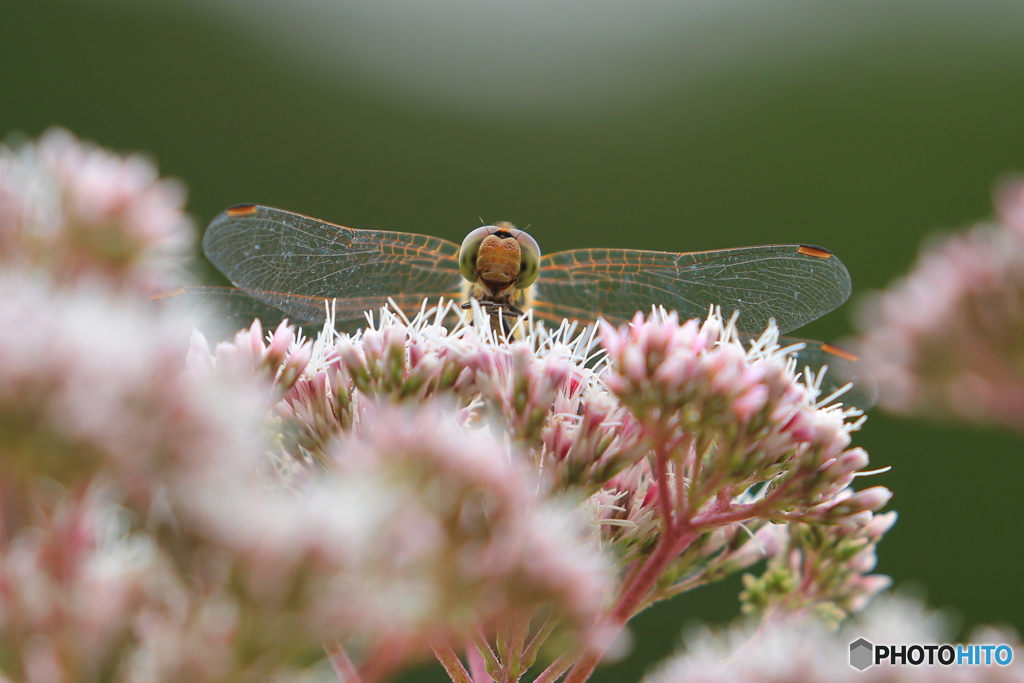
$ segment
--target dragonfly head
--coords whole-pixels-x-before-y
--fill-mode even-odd
[[[459,254],[460,271],[465,279],[475,283],[479,280],[494,288],[504,289],[514,285],[518,289],[526,289],[535,281],[539,272],[540,248],[536,241],[528,234],[515,228],[511,223],[501,222],[495,225],[483,226],[470,232],[462,243]]]

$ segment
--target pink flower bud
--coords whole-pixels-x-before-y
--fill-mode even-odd
[[[368,365],[371,367],[375,367],[383,355],[384,345],[383,335],[379,331],[368,329],[363,333],[361,346]]]
[[[874,570],[877,565],[877,555],[872,545],[854,555],[850,560],[848,566],[852,571],[863,574]]]
[[[890,511],[883,514],[874,516],[872,520],[867,526],[865,531],[869,538],[876,539],[880,538],[891,529],[897,520],[899,514],[895,511]]]
[[[203,334],[194,328],[190,338],[190,344],[186,362],[186,368],[191,373],[201,373],[211,371],[214,364],[214,359],[210,351],[209,346]]]
[[[290,347],[295,341],[294,329],[289,327],[286,320],[283,320],[274,331],[269,345],[266,351],[266,361],[268,365],[275,368],[279,366],[284,360]]]
[[[887,504],[892,496],[892,492],[882,486],[875,486],[855,493],[849,497],[834,504],[827,511],[828,518],[833,519],[855,515],[859,513],[875,511]]]
[[[262,326],[259,319],[254,319],[247,332],[246,337],[250,348],[250,352],[253,359],[258,359],[262,360],[264,353],[264,346]]]
[[[731,410],[739,419],[745,421],[749,420],[756,414],[764,408],[768,398],[768,389],[762,385],[756,385],[731,402]]]
[[[603,319],[598,322],[599,326],[601,343],[610,358],[614,359],[618,357],[624,342],[616,328]]]
[[[867,466],[869,461],[867,453],[862,448],[854,448],[843,453],[828,464],[826,468],[826,476],[835,481],[839,481],[860,470]]]
[[[856,585],[854,597],[849,601],[848,608],[850,612],[857,612],[865,608],[874,597],[891,586],[892,582],[891,577],[882,575],[871,575],[860,577]]]
[[[809,441],[815,436],[814,424],[812,415],[808,412],[802,410],[791,413],[787,418],[779,416],[786,420],[782,428],[785,431],[790,434],[791,438],[797,441]],[[778,419],[774,414],[773,419]]]
[[[310,344],[306,343],[293,351],[284,365],[278,378],[278,385],[284,389],[289,388],[295,381],[302,374],[310,360],[312,350]]]
[[[626,347],[623,356],[622,363],[623,375],[631,381],[636,386],[642,385],[647,375],[646,360],[641,349],[637,346],[631,346]]]
[[[864,510],[876,511],[886,505],[892,497],[892,492],[884,486],[875,486],[858,492],[847,502],[851,504],[856,501],[858,506]]]
[[[337,353],[340,360],[352,375],[361,375],[365,374],[366,368],[365,360],[361,351],[362,347],[355,344],[349,339],[345,338],[340,341],[336,348]]]

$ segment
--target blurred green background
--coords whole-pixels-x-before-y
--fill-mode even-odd
[[[528,225],[546,252],[589,245],[685,251],[787,241],[821,244],[841,256],[854,278],[854,300],[799,334],[833,341],[851,333],[856,299],[867,290],[884,286],[911,265],[923,237],[937,229],[957,229],[990,215],[993,183],[1024,164],[1024,16],[1005,3],[909,3],[898,13],[877,2],[845,4],[842,14],[825,3],[793,2],[764,5],[752,2],[652,4],[648,24],[624,14],[575,42],[563,37],[589,5],[560,4],[563,16],[548,26],[541,7],[506,31],[494,17],[471,17],[454,1],[420,34],[413,16],[401,15],[420,40],[386,30],[404,9],[394,0],[369,20],[352,1],[338,15],[302,15],[302,2],[250,17],[243,3],[110,3],[63,0],[1,0],[0,5],[0,134],[19,131],[34,137],[53,124],[117,150],[145,150],[190,188],[190,210],[202,226],[227,205],[261,202],[348,225],[428,233],[457,241],[482,218]],[[873,415],[855,441],[891,472],[872,481],[893,488],[900,521],[881,546],[879,571],[925,587],[931,605],[956,608],[965,630],[979,623],[1008,623],[1024,631],[1021,439],[1015,435]],[[733,580],[654,608],[635,623],[633,655],[595,676],[595,681],[637,680],[646,666],[673,648],[687,621],[726,622],[738,612],[739,581]],[[450,29],[450,54],[432,63],[430,50],[443,47]],[[432,668],[408,679],[443,680]],[[517,63],[517,48],[534,62]]]

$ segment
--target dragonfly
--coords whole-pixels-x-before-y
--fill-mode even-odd
[[[294,323],[324,324],[328,302],[340,327],[364,319],[365,312],[388,304],[389,299],[405,311],[418,310],[424,299],[476,299],[494,318],[513,319],[532,309],[534,317],[556,326],[566,319],[588,325],[601,318],[615,325],[628,323],[636,313],[660,305],[686,319],[706,316],[710,305],[719,305],[726,316],[738,311],[737,330],[750,337],[761,333],[771,318],[785,334],[831,311],[847,300],[851,290],[849,273],[838,257],[822,247],[799,244],[758,246],[711,251],[680,253],[625,249],[576,249],[543,255],[534,237],[506,222],[471,230],[461,245],[432,236],[385,230],[353,229],[276,208],[243,203],[226,209],[212,221],[203,238],[204,253],[236,288],[205,287],[182,290],[194,298],[211,300],[241,321],[258,317],[267,325],[286,314]],[[851,353],[827,343],[806,341],[797,363],[816,369],[828,364],[826,388],[856,381],[847,403],[873,404],[873,388]]]

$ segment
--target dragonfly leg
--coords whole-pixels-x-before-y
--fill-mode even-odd
[[[512,339],[512,327],[510,323],[510,319],[522,317],[524,314],[522,310],[513,304],[502,302],[485,301],[477,300],[483,311],[489,316],[492,329],[501,329],[506,339]],[[471,308],[472,302],[465,302],[460,307],[465,310]]]
[[[493,316],[497,314],[498,310],[502,310],[502,315],[506,317],[520,317],[524,315],[523,311],[512,304],[477,300],[483,311]],[[470,309],[472,305],[471,302],[462,303],[460,307],[464,310]]]

